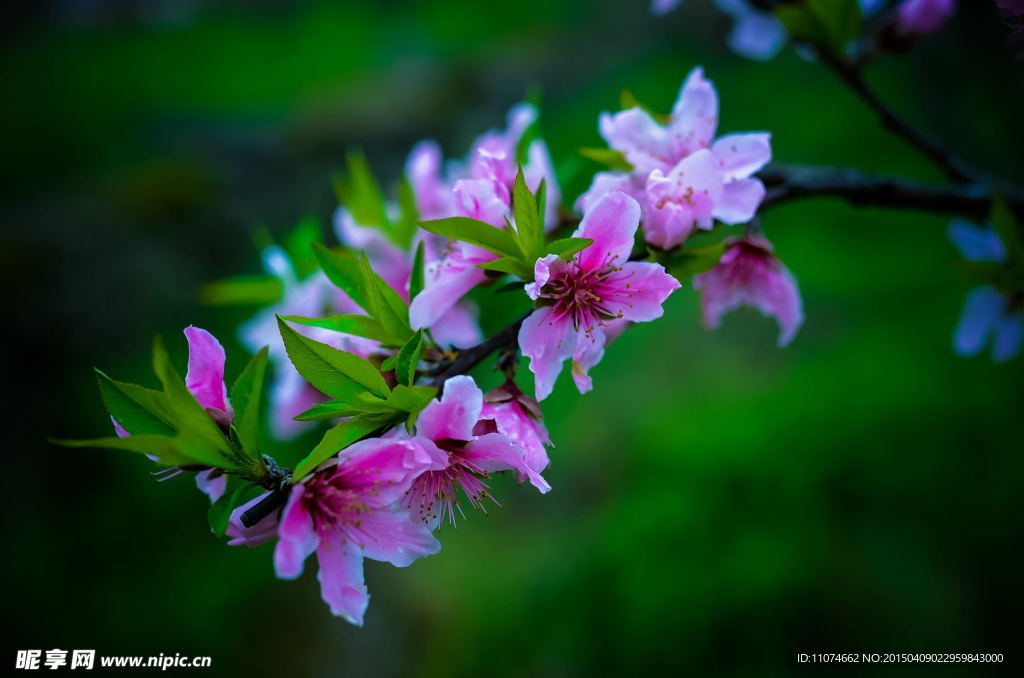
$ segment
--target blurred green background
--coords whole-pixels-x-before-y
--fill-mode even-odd
[[[951,336],[965,293],[943,217],[854,208],[835,201],[801,202],[767,213],[763,226],[801,283],[808,321],[791,348],[778,350],[775,325],[752,312],[734,312],[715,333],[700,328],[697,298],[688,286],[670,298],[665,319],[627,331],[593,372],[596,389],[581,398],[565,379],[545,405],[554,448],[547,497],[502,478],[494,490],[506,507],[442,533],[443,551],[404,570],[367,561],[372,603],[363,630],[331,617],[320,599],[312,564],[298,583],[274,580],[270,549],[228,548],[207,532],[205,499],[187,477],[156,485],[145,458],[50,447],[44,438],[105,436],[110,430],[89,369],[96,364],[118,378],[153,385],[147,357],[152,334],[162,333],[183,362],[181,328],[194,322],[224,339],[232,377],[248,359],[233,333],[253,309],[201,307],[197,295],[205,282],[260,269],[251,233],[258,225],[282,235],[306,214],[328,221],[335,205],[328,179],[348,148],[362,147],[381,178],[394,180],[412,143],[431,136],[457,157],[533,85],[544,90],[543,128],[570,197],[581,191],[594,167],[578,157],[576,148],[597,145],[596,120],[626,86],[655,108],[668,109],[687,70],[702,63],[721,94],[723,132],[770,129],[778,161],[854,165],[936,181],[942,179],[820,68],[788,51],[768,65],[745,61],[724,47],[729,21],[702,0],[656,20],[644,2],[228,2],[70,0],[5,5],[2,18],[0,134],[1,265],[7,312],[4,595],[6,663],[18,648],[96,648],[100,654],[210,654],[215,675],[362,676],[592,676],[684,671],[690,675],[781,676],[816,672],[795,662],[796,652],[1002,652],[1013,662],[1020,647],[1022,359],[1000,366],[951,354]],[[1020,50],[988,2],[963,2],[957,17],[914,53],[875,63],[868,77],[900,111],[977,163],[1018,181],[1024,180]],[[989,675],[1004,667],[900,667],[899,675]],[[522,310],[506,307],[484,321],[491,331]],[[284,462],[296,449],[275,445]]]

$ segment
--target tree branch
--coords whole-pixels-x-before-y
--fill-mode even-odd
[[[875,112],[885,127],[895,134],[901,137],[934,162],[953,180],[962,183],[974,183],[980,180],[979,173],[929,136],[921,132],[898,115],[870,88],[864,80],[859,69],[824,52],[821,55],[822,61]]]
[[[989,212],[992,195],[987,187],[975,184],[966,186],[928,184],[904,178],[890,177],[849,168],[821,167],[777,164],[773,163],[758,174],[767,187],[767,194],[761,209],[773,207],[796,199],[811,197],[838,197],[856,205],[906,209],[957,215],[983,220]],[[1020,196],[1007,196],[1012,202],[1021,203]]]
[[[493,352],[514,345],[517,340],[518,333],[522,324],[530,314],[531,310],[502,330],[480,344],[460,351],[456,359],[435,378],[431,385],[437,388],[442,388],[445,381],[452,377],[467,373]]]

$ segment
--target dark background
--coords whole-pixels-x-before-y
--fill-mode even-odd
[[[362,147],[381,178],[396,179],[411,143],[433,136],[455,157],[536,84],[544,91],[544,128],[568,196],[575,197],[596,167],[579,158],[576,148],[597,145],[596,114],[616,108],[621,87],[665,111],[690,67],[702,63],[721,94],[722,132],[768,129],[780,161],[847,165],[934,180],[942,178],[823,70],[789,50],[768,65],[745,61],[725,49],[728,21],[701,0],[657,20],[642,2],[519,0],[510,3],[91,1],[5,4],[2,19],[0,132],[1,272],[6,301],[3,608],[8,621],[3,662],[13,662],[15,649],[94,648],[101,654],[210,654],[215,675],[534,676],[638,675],[683,670],[693,675],[780,676],[814,672],[795,663],[796,652],[1002,652],[1012,662],[1020,647],[1022,361],[1002,365],[952,355],[951,336],[966,290],[941,216],[853,208],[833,201],[802,202],[768,213],[763,226],[802,285],[808,321],[791,347],[778,350],[774,324],[749,311],[732,313],[718,332],[701,329],[696,296],[688,286],[669,299],[664,320],[627,331],[593,372],[596,389],[580,398],[565,379],[545,405],[554,448],[547,497],[506,480],[495,489],[506,507],[442,533],[443,551],[404,570],[367,562],[372,602],[363,630],[328,615],[311,571],[294,584],[274,580],[270,549],[229,549],[207,532],[205,499],[185,477],[156,486],[146,459],[112,452],[55,448],[45,438],[106,436],[110,430],[90,370],[98,365],[119,379],[153,385],[147,358],[152,335],[161,332],[184,362],[183,327],[194,322],[224,339],[232,378],[248,360],[234,333],[254,309],[202,307],[198,293],[205,282],[260,270],[253,229],[283,234],[306,215],[327,221],[335,204],[328,179],[348,148]],[[875,63],[868,77],[898,110],[975,163],[1019,182],[1024,178],[1020,48],[989,2],[962,2],[958,16],[913,53]],[[987,675],[1004,667],[899,667],[899,675]],[[271,445],[283,462],[297,458],[300,446]],[[486,316],[484,329],[498,328],[508,315]]]

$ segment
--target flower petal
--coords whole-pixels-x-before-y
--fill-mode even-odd
[[[657,169],[648,177],[646,189],[645,235],[648,242],[664,248],[674,247],[685,241],[695,225],[708,230],[713,226],[712,218],[716,205],[720,201],[723,191],[722,181],[713,155],[708,149],[702,149],[686,157],[676,165],[666,177]]]
[[[411,301],[409,314],[411,326],[415,329],[430,327],[439,322],[470,290],[487,278],[484,270],[476,267],[474,263],[463,260],[460,256],[453,255],[441,261],[433,279],[428,281],[427,286]]]
[[[711,147],[718,168],[725,182],[749,177],[767,164],[771,159],[770,133],[764,132],[744,133],[726,135],[716,140]]]
[[[196,473],[195,481],[198,488],[209,497],[211,503],[215,502],[225,493],[227,482],[227,475],[222,472],[218,469],[210,469]]]
[[[600,133],[610,147],[621,152],[633,167],[636,173],[644,175],[657,168],[666,169],[674,163],[672,138],[668,131],[643,109],[637,107],[614,114],[602,113],[599,120]]]
[[[995,338],[993,348],[993,361],[998,362],[1004,362],[1013,358],[1020,352],[1022,344],[1022,325],[1024,325],[1024,313],[1019,311],[1012,314],[1004,313],[995,329]]]
[[[984,347],[988,336],[997,326],[1005,305],[1005,297],[993,288],[987,286],[974,289],[969,293],[958,325],[954,335],[954,350],[959,356],[970,356],[979,353]]]
[[[764,199],[766,192],[764,185],[758,178],[748,178],[732,181],[724,185],[722,193],[715,205],[713,216],[724,223],[732,225],[749,222],[753,218]]]
[[[581,394],[589,392],[593,386],[592,379],[589,375],[589,369],[599,363],[603,356],[607,339],[603,331],[599,329],[595,329],[590,333],[579,338],[572,360],[572,375],[574,383]]]
[[[949,237],[960,252],[961,256],[968,261],[976,261],[1001,262],[1006,260],[1007,252],[997,232],[992,228],[988,227],[982,228],[962,220],[952,220],[949,229]]]
[[[483,339],[478,320],[478,310],[476,304],[468,299],[463,299],[453,306],[432,326],[431,331],[434,338],[441,346],[447,347],[466,348],[478,344]]]
[[[487,472],[494,472],[510,470],[528,478],[533,485],[543,494],[551,490],[550,486],[537,471],[530,467],[526,460],[524,449],[500,433],[490,433],[479,437],[466,446],[464,455]]]
[[[448,439],[465,441],[473,438],[473,428],[479,418],[483,403],[483,394],[470,375],[460,375],[447,380],[444,385],[443,393],[440,400],[434,400],[421,412],[416,425],[418,435],[423,436],[431,440],[443,440]]]
[[[612,296],[605,300],[608,308],[620,318],[633,322],[647,322],[663,316],[662,305],[671,293],[682,286],[678,280],[666,272],[662,265],[648,262],[628,262],[622,266],[622,270],[609,277],[606,284],[614,290]]]
[[[287,503],[282,513],[278,530],[279,539],[276,545],[274,556],[274,563],[277,576],[282,579],[295,579],[302,573],[304,560],[317,549],[320,540],[314,529],[312,518],[303,505],[305,488],[303,484],[293,486]]]
[[[363,553],[354,543],[342,541],[340,533],[337,538],[321,543],[316,550],[319,564],[318,578],[320,582],[322,599],[328,604],[332,614],[341,616],[354,625],[362,626],[369,599],[368,591],[364,583],[363,566]]]
[[[432,446],[428,450],[409,439],[393,438],[372,438],[354,443],[342,452],[334,476],[342,479],[344,487],[363,496],[365,503],[372,506],[385,507],[401,498],[418,476],[427,471],[445,469],[448,465],[448,457]]]
[[[562,363],[573,355],[577,340],[577,333],[574,329],[569,315],[556,316],[548,306],[535,311],[523,322],[518,335],[519,344],[523,354],[530,358],[530,369],[535,375],[535,397],[541,401],[550,394],[556,380],[562,369]]]
[[[550,463],[545,446],[551,444],[548,433],[542,421],[533,417],[514,399],[494,404],[485,402],[480,420],[494,420],[496,430],[524,449],[526,464],[536,472],[542,472]],[[527,478],[521,475],[518,480],[522,481]]]
[[[718,122],[718,103],[717,94],[711,82],[705,78],[702,67],[696,67],[690,72],[681,89],[671,115],[670,129],[677,157],[708,147],[715,133]]]
[[[590,210],[600,198],[613,191],[621,191],[640,201],[644,194],[643,180],[632,174],[621,172],[606,171],[596,173],[587,191],[580,195],[575,204],[575,210],[584,213]]]
[[[350,528],[346,530],[347,538],[361,544],[364,556],[376,560],[390,563],[398,567],[406,567],[419,558],[435,554],[441,550],[441,544],[433,535],[429,527],[422,521],[413,521],[406,510],[390,509],[369,512],[361,518],[361,523],[358,529]]]
[[[594,242],[578,254],[576,260],[582,270],[588,271],[624,263],[629,259],[640,218],[640,207],[637,201],[622,192],[613,192],[602,197],[583,217],[580,224],[574,233],[574,237],[589,238]]]
[[[187,387],[203,407],[221,410],[231,415],[232,411],[228,402],[226,386],[224,382],[225,351],[217,339],[209,331],[189,325],[184,331],[189,347],[188,369],[185,380]]]

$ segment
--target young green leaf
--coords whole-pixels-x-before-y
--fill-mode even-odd
[[[359,405],[347,402],[343,402],[334,400],[323,403],[317,403],[307,410],[292,418],[297,421],[314,421],[354,416],[363,412]]]
[[[319,220],[312,216],[306,216],[299,223],[284,239],[284,248],[299,277],[304,278],[318,269],[317,261],[312,250],[312,245],[323,240],[322,226]]]
[[[420,218],[414,191],[407,177],[403,177],[398,183],[397,198],[399,210],[399,219],[395,229],[395,241],[401,249],[406,250],[411,246]]]
[[[422,240],[417,246],[412,267],[409,285],[409,298],[411,302],[425,287],[425,244]]]
[[[279,316],[278,326],[290,360],[300,374],[316,388],[329,396],[342,401],[351,401],[367,390],[380,396],[386,396],[390,391],[384,379],[373,364],[361,357],[310,339],[292,329]]]
[[[400,295],[372,269],[364,252],[359,261],[359,271],[365,281],[369,294],[370,308],[366,310],[378,321],[388,335],[401,344],[413,333],[408,320],[408,307]]]
[[[392,231],[392,226],[387,214],[385,198],[382,190],[372,173],[364,155],[356,150],[347,155],[347,175],[343,181],[334,182],[340,202],[348,209],[356,223],[365,226],[378,228],[389,235]]]
[[[250,304],[259,305],[266,305],[279,301],[283,294],[283,284],[281,280],[272,276],[247,276],[232,278],[207,284],[200,291],[200,303],[213,306],[242,305]]]
[[[167,436],[148,434],[140,434],[121,438],[115,436],[83,440],[66,440],[50,439],[51,443],[72,448],[100,448],[129,451],[155,457],[158,463],[168,466],[197,465],[208,465],[225,466],[217,452],[198,439],[186,439],[181,436]]]
[[[235,413],[233,426],[240,445],[255,458],[259,458],[259,437],[262,394],[268,357],[268,347],[263,347],[250,361],[236,380],[231,389],[230,397]]]
[[[214,535],[219,537],[224,535],[228,526],[231,514],[235,508],[243,503],[243,497],[258,485],[250,484],[240,484],[236,487],[229,487],[219,499],[211,504],[207,514],[208,522]]]
[[[512,233],[485,222],[466,217],[451,217],[449,218],[420,222],[420,226],[429,232],[449,238],[466,242],[473,244],[499,255],[517,258],[522,254]]]
[[[413,384],[418,363],[424,347],[423,334],[421,330],[417,330],[415,334],[403,345],[397,355],[396,369],[395,370],[398,382],[407,386],[412,386]]]
[[[513,212],[521,251],[525,260],[533,260],[537,258],[543,245],[544,233],[543,223],[538,211],[536,198],[530,191],[526,184],[522,166],[519,165],[513,187]]]
[[[510,274],[518,276],[524,280],[530,280],[534,277],[532,268],[519,258],[501,257],[493,261],[478,263],[476,267],[486,270]]]
[[[553,241],[547,244],[542,255],[554,254],[565,260],[569,260],[575,254],[581,251],[593,243],[593,239],[570,237]]]
[[[356,314],[345,314],[328,316],[320,318],[312,318],[301,316],[284,316],[283,319],[289,322],[326,329],[388,343],[395,341],[384,330],[380,323],[369,316]]]
[[[252,461],[234,449],[219,427],[187,388],[184,381],[174,368],[161,338],[157,336],[154,340],[153,353],[153,368],[162,384],[170,422],[179,432],[179,436],[185,436],[190,440],[200,441],[206,446],[215,451],[215,457],[207,458],[206,463],[223,468],[236,468]]]
[[[367,282],[360,271],[358,260],[331,250],[319,244],[314,244],[313,251],[322,269],[329,280],[344,291],[355,303],[368,312],[370,307],[369,291],[367,287]]]
[[[297,465],[293,474],[293,482],[297,482],[314,470],[324,461],[353,443],[386,426],[394,419],[388,415],[360,415],[339,423],[327,431],[314,449]]]
[[[608,148],[580,148],[581,155],[601,164],[605,165],[611,170],[627,172],[631,172],[634,168],[621,151]]]
[[[115,381],[96,368],[97,377],[102,398],[109,414],[124,428],[134,434],[174,435],[175,430],[169,420],[163,393],[136,385]]]

